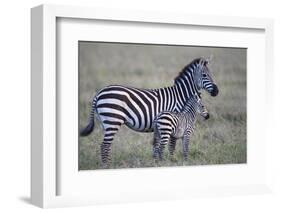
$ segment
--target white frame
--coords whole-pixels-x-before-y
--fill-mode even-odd
[[[32,64],[32,117],[31,121],[32,125],[31,162],[31,199],[33,204],[42,207],[48,207],[85,205],[98,203],[117,202],[136,201],[137,195],[134,200],[127,197],[121,199],[98,201],[90,196],[56,196],[57,185],[56,146],[56,90],[57,86],[56,77],[56,20],[58,17],[102,20],[111,20],[141,22],[168,24],[192,25],[216,27],[260,29],[265,31],[266,39],[265,56],[267,77],[266,81],[267,85],[266,91],[270,91],[273,87],[268,76],[273,76],[273,21],[269,19],[243,18],[231,17],[201,16],[182,14],[165,14],[140,11],[128,11],[105,9],[63,6],[43,5],[31,9],[31,19],[32,29],[31,34],[32,44],[31,48]],[[218,194],[220,195],[231,194],[257,193],[270,191],[271,183],[270,161],[266,161],[266,169],[267,167],[266,175],[267,179],[265,183],[257,185],[239,186],[234,186],[210,189],[203,189],[197,188],[188,192],[178,190],[179,196],[184,197],[202,196]],[[268,104],[272,103],[272,97],[269,96]],[[271,148],[267,146],[267,151]]]

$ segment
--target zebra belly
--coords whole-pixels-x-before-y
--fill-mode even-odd
[[[102,100],[97,100],[96,115],[96,116],[101,123],[104,129],[105,129],[110,126],[120,126],[124,124],[131,129],[140,132],[152,132],[153,130],[151,126],[152,122],[151,119],[155,118],[154,117],[150,118],[147,118],[147,122],[146,123],[142,122],[144,121],[138,118],[141,116],[136,116],[125,102],[123,102],[117,99],[107,99],[106,102]]]
[[[155,130],[152,128],[139,129],[138,127],[132,125],[132,124],[128,122],[126,123],[125,121],[125,125],[129,128],[135,131],[140,132],[152,132]]]
[[[115,85],[104,88],[96,95],[96,111],[100,120],[104,123],[107,119],[114,120],[122,121],[121,124],[125,124],[130,128],[136,131],[143,132],[152,132],[152,122],[154,118],[155,114],[157,114],[158,106],[153,104],[154,102],[156,103],[158,99],[155,92],[150,92],[143,90]]]

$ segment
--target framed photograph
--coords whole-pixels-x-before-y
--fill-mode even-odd
[[[269,77],[273,75],[273,22],[269,19],[205,16],[199,16],[184,14],[165,14],[142,11],[131,11],[63,6],[43,5],[31,9],[32,94],[31,199],[33,204],[42,207],[52,207],[124,202],[138,202],[148,200],[162,200],[206,196],[217,196],[262,193],[271,192],[270,139],[271,123],[269,114],[262,113],[273,102],[269,91],[272,86]]]

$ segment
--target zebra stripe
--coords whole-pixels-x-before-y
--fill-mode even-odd
[[[193,95],[198,94],[201,89],[205,90],[212,96],[216,96],[218,93],[218,89],[211,77],[208,67],[208,60],[201,58],[194,60],[181,71],[174,81],[174,85],[165,88],[153,89],[142,89],[117,85],[108,86],[99,91],[93,99],[91,112],[88,125],[81,131],[80,136],[88,136],[92,131],[94,127],[94,113],[101,123],[104,130],[104,142],[108,143],[113,141],[114,136],[123,124],[136,131],[145,132],[152,132],[153,130],[152,124],[154,119],[160,112],[165,111],[180,112],[187,101]],[[110,148],[107,146],[102,146],[101,150],[103,163],[107,164],[107,160]],[[114,131],[108,134],[108,129],[112,129],[114,127]],[[104,151],[105,147],[108,151]]]
[[[196,115],[198,113],[207,120],[209,118],[209,114],[206,108],[202,104],[200,98],[196,95],[191,97],[190,97],[183,109],[183,111],[178,113],[174,112],[166,111],[161,112],[155,119],[153,124],[154,130],[153,154],[153,158],[162,160],[163,156],[163,151],[166,145],[169,143],[169,150],[170,156],[173,160],[173,156],[176,144],[176,139],[183,138],[183,153],[185,161],[188,155],[188,147],[190,136],[194,130],[194,127]]]

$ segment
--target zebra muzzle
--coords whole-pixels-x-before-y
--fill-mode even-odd
[[[209,113],[204,117],[206,121],[208,118],[209,120],[210,116]]]
[[[217,86],[218,85],[213,84],[213,90],[211,92],[211,96],[217,96],[219,92],[219,90]]]

